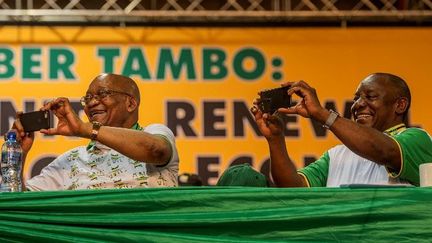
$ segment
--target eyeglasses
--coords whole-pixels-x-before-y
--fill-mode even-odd
[[[88,105],[93,98],[98,101],[100,101],[105,98],[112,95],[117,94],[122,94],[127,96],[132,97],[131,95],[125,92],[112,90],[106,89],[101,89],[103,90],[99,90],[95,95],[89,94],[84,95],[86,96],[81,97],[80,102],[82,106],[84,106]]]

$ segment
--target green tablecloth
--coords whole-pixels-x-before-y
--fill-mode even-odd
[[[15,241],[69,241],[82,242],[105,241],[201,242],[302,241],[407,241],[411,242],[432,241],[432,188],[363,188],[359,189],[339,188],[289,188],[285,189],[273,188],[225,188],[198,187],[192,188],[135,189],[125,190],[98,190],[46,192],[0,193],[0,242]]]

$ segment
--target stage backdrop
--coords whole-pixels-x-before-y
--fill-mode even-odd
[[[39,109],[44,101],[60,96],[69,97],[79,114],[86,119],[78,100],[85,94],[88,85],[95,76],[104,72],[118,73],[130,76],[138,83],[142,96],[140,111],[140,123],[144,126],[149,123],[162,123],[170,127],[176,136],[181,160],[180,172],[200,173],[206,184],[214,184],[221,173],[229,166],[236,163],[250,163],[257,169],[266,172],[269,156],[265,140],[258,132],[249,111],[251,105],[259,90],[277,87],[284,81],[304,80],[317,89],[321,103],[348,117],[354,92],[359,82],[371,72],[390,72],[405,78],[410,85],[413,97],[410,118],[412,124],[432,131],[430,106],[432,35],[432,28],[252,28],[225,28],[107,27],[1,27],[0,32],[0,126],[2,135],[11,127],[16,111],[23,110],[27,112]],[[286,120],[286,144],[293,160],[301,167],[318,157],[328,148],[338,143],[337,139],[318,124],[314,124],[309,120],[290,115]],[[25,171],[26,178],[38,173],[41,167],[63,152],[75,146],[86,144],[88,140],[59,136],[49,137],[36,134],[36,141],[28,156]]]

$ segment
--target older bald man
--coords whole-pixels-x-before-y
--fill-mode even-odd
[[[177,186],[178,168],[179,159],[175,143],[175,138],[171,130],[162,124],[152,124],[142,127],[138,122],[138,117],[140,101],[140,92],[135,82],[128,77],[114,74],[101,74],[91,82],[85,95],[80,99],[89,122],[82,121],[73,110],[68,99],[63,97],[57,98],[45,105],[41,110],[51,110],[59,120],[56,127],[39,131],[43,134],[80,137],[90,140],[88,145],[74,148],[57,157],[54,161],[42,170],[41,174],[27,181],[25,186],[29,190],[63,190],[86,189],[152,187],[170,187]],[[25,133],[18,118],[12,127],[18,131],[25,156],[32,147],[34,135]]]

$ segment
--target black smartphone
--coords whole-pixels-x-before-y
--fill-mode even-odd
[[[260,109],[263,113],[268,113],[272,114],[280,108],[287,108],[291,106],[291,97],[292,96],[288,95],[287,90],[291,87],[289,86],[285,86],[277,88],[260,91],[259,93],[260,97],[259,107]]]
[[[47,129],[51,127],[50,115],[49,111],[37,111],[33,112],[23,113],[20,117],[20,121],[23,127],[25,132],[31,132],[38,131],[41,129]]]

